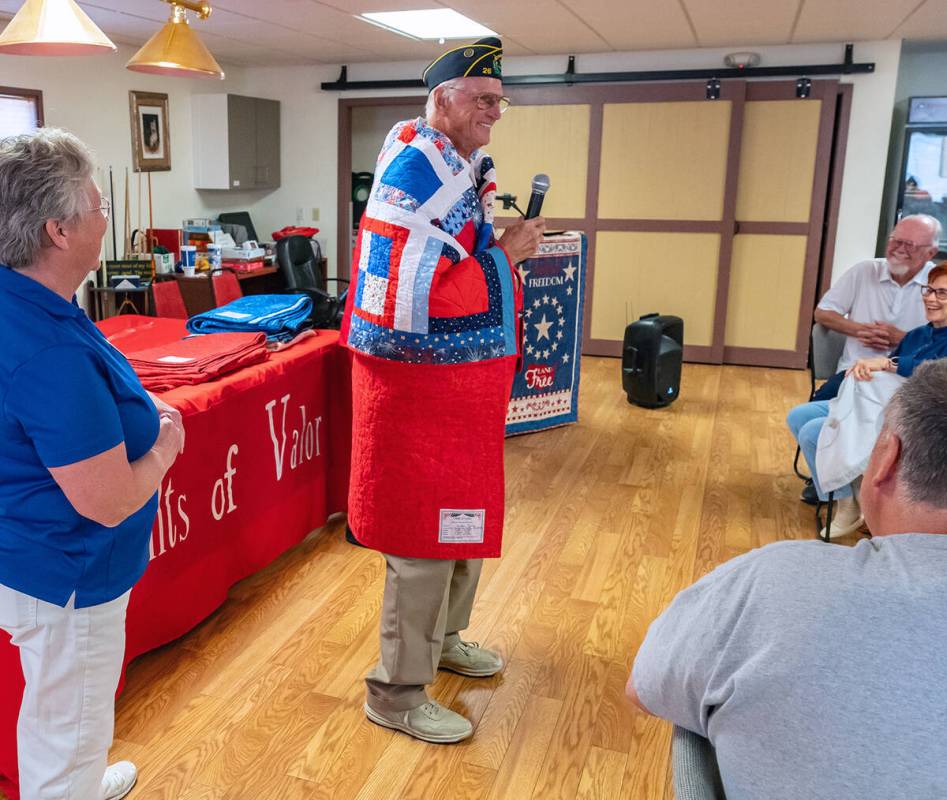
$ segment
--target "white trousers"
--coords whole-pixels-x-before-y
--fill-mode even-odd
[[[81,609],[74,608],[74,596],[64,609],[0,585],[0,627],[11,635],[13,644],[18,647],[26,684],[17,724],[17,744],[21,800],[102,800],[101,785],[114,730],[114,701],[125,650],[125,617],[130,591],[110,602]]]

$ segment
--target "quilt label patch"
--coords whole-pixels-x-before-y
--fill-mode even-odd
[[[438,542],[444,544],[454,544],[483,543],[484,537],[485,509],[440,509],[440,520]]]
[[[163,363],[180,364],[189,363],[195,361],[195,358],[170,355],[159,357],[158,361]]]

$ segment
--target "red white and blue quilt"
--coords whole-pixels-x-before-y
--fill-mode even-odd
[[[496,244],[493,225],[493,207],[496,188],[494,165],[487,154],[475,150],[469,161],[461,157],[449,139],[420,118],[396,124],[387,137],[378,159],[373,186],[359,229],[353,261],[352,297],[342,334],[349,346],[368,355],[405,363],[461,364],[517,355],[516,294],[515,278],[504,250]]]

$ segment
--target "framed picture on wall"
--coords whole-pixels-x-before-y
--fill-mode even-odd
[[[168,94],[142,92],[131,90],[129,94],[133,160],[133,167],[135,172],[167,171],[171,170],[169,130]]]

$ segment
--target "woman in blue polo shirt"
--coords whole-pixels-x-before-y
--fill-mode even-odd
[[[106,768],[114,721],[114,697],[124,655],[125,615],[130,589],[145,570],[160,481],[184,445],[180,415],[145,392],[124,357],[111,347],[74,301],[75,291],[98,260],[110,208],[93,181],[91,155],[75,136],[55,129],[42,129],[34,134],[0,140],[0,625],[18,646],[26,684],[17,727],[19,777],[22,800],[123,798],[135,783],[136,770],[128,761]]]

